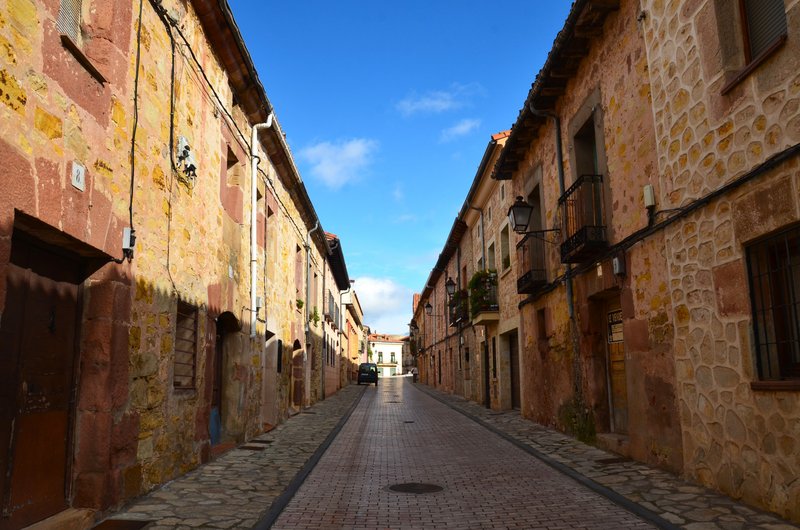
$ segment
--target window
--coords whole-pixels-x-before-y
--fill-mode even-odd
[[[510,256],[510,252],[509,245],[510,247],[509,236],[509,228],[507,224],[501,231],[500,244],[501,251],[502,269],[504,271],[510,268],[511,264]]]
[[[61,34],[69,38],[75,46],[80,45],[81,30],[80,27],[82,16],[82,0],[61,0],[57,24],[58,29]]]
[[[181,389],[193,389],[195,385],[196,362],[197,352],[197,308],[182,301],[178,301],[176,316],[176,324],[173,365],[173,387]]]
[[[746,65],[752,63],[771,51],[787,36],[787,26],[784,0],[739,0],[742,25],[742,33],[744,40],[744,46]]]
[[[487,257],[487,270],[496,270],[495,259],[495,246],[493,242],[488,246]]]
[[[396,363],[396,354],[395,352],[391,352],[391,363]]]
[[[496,341],[496,337],[492,337],[491,343],[492,345],[492,376],[495,380],[497,377],[497,360]]]
[[[378,363],[383,363],[383,352],[378,351]]]
[[[277,373],[281,373],[282,371],[283,357],[283,344],[282,340],[278,340],[277,347]]]
[[[800,226],[795,226],[747,248],[747,260],[750,284],[751,305],[753,313],[753,324],[759,376],[763,380],[800,379]]]
[[[61,0],[56,24],[64,47],[69,50],[79,63],[96,79],[102,83],[107,81],[105,77],[98,71],[84,52],[84,46],[82,30],[81,26],[84,19],[84,2],[81,0]],[[91,24],[87,26],[91,28]]]

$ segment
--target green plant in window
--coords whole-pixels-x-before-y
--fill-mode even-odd
[[[315,326],[316,327],[319,323],[321,319],[320,315],[316,306],[314,306],[310,315],[309,316],[309,320],[313,322]]]
[[[304,305],[304,301],[301,299],[296,299],[296,306],[298,310],[300,310],[302,309]]]
[[[468,283],[471,314],[474,316],[482,311],[486,310],[490,306],[497,303],[493,300],[496,284],[497,286],[497,275],[495,270],[477,270]]]

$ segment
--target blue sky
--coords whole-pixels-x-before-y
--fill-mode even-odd
[[[407,333],[413,292],[419,292],[433,267],[492,134],[510,128],[569,11],[569,1],[511,0],[496,3],[472,0],[338,1],[320,0],[269,2],[262,0],[228,0],[325,230],[340,236],[349,272],[365,312],[365,322],[380,333]]]

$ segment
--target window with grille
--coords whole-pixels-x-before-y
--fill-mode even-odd
[[[82,7],[82,0],[61,0],[57,22],[57,26],[60,34],[67,36],[75,45],[80,45],[80,30]]]
[[[178,301],[176,316],[176,329],[175,333],[173,385],[175,389],[191,389],[195,388],[197,345],[197,326],[198,322],[197,313],[197,308],[185,302]]]
[[[753,314],[753,326],[759,375],[762,380],[800,379],[800,226],[795,226],[747,248],[747,260],[750,284],[751,305]]]
[[[742,30],[744,39],[746,60],[748,64],[760,58],[761,55],[767,53],[787,35],[787,26],[784,0],[739,0],[742,23]]]

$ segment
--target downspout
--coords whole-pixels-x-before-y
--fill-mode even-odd
[[[250,326],[250,337],[255,339],[256,333],[256,327],[258,315],[257,298],[257,197],[258,190],[257,183],[258,166],[260,159],[258,155],[258,130],[265,129],[272,127],[274,113],[270,113],[267,118],[266,122],[253,125],[251,135],[251,200],[250,223],[250,307],[251,311]]]
[[[565,280],[566,294],[573,346],[575,354],[573,366],[574,376],[575,393],[580,405],[583,406],[582,376],[580,358],[580,342],[574,306],[573,293],[572,268],[572,264],[566,264]],[[538,110],[534,108],[532,103],[529,103],[528,107],[531,113],[537,116],[553,118],[555,128],[557,159],[557,165],[559,188],[559,196],[563,196],[565,189],[565,179],[563,161],[563,151],[561,135],[561,127],[560,120],[557,114],[551,112]]]

